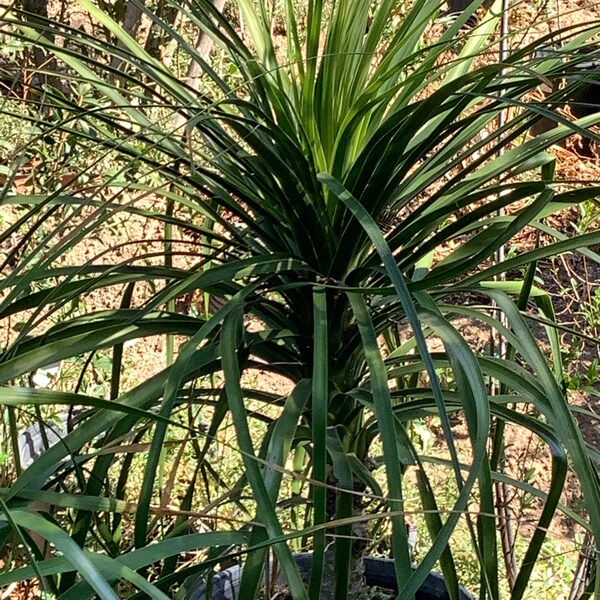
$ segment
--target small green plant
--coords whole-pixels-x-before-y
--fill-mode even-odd
[[[597,334],[600,330],[600,288],[595,288],[591,297],[589,303],[584,303],[581,307],[581,314],[585,317],[585,322],[590,329],[591,332]]]

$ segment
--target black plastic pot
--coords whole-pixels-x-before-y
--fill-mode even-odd
[[[466,10],[472,2],[472,0],[447,0],[448,12],[454,14],[459,14]],[[493,3],[493,0],[484,0],[482,5],[487,11]]]
[[[396,581],[393,560],[381,558],[364,558],[367,585],[389,589],[398,592],[398,586]],[[242,571],[241,566],[234,566],[215,575],[212,581],[212,587],[211,600],[234,600],[237,596],[239,590]],[[416,594],[416,600],[450,600],[443,577],[437,573],[430,573]],[[295,557],[300,573],[304,576],[309,576],[313,556],[309,553],[297,553]],[[206,600],[206,584],[202,582],[185,600]],[[473,596],[461,586],[460,595],[460,600],[474,600]]]

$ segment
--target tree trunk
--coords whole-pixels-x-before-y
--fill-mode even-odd
[[[31,80],[33,87],[38,89],[46,84],[61,89],[59,78],[55,76],[49,76],[48,71],[57,71],[57,65],[55,57],[51,54],[47,54],[43,48],[36,44],[33,48],[32,56],[32,60],[34,67],[34,74]],[[51,42],[54,40],[54,36],[47,31],[48,7],[48,0],[24,0],[23,5],[23,10],[30,14],[26,16],[27,22],[31,23],[35,26],[41,27],[40,34]]]
[[[172,41],[168,33],[155,22],[152,21],[145,44],[145,50],[152,56],[160,60],[164,60],[168,56],[167,49],[172,46]],[[160,0],[157,11],[157,16],[169,25],[173,26],[177,18],[179,11],[176,6],[167,6],[166,0]]]
[[[208,57],[212,48],[213,40],[200,29],[195,46],[195,50],[202,59],[206,60]],[[202,71],[201,66],[198,61],[192,60],[188,68],[187,77],[188,82],[194,89],[198,90],[199,81]],[[222,11],[226,0],[213,0],[213,5],[218,11]]]
[[[131,37],[135,38],[140,26],[142,18],[142,10],[130,0],[127,3],[123,20],[122,27]],[[124,66],[124,61],[114,55],[111,62],[111,67],[118,71],[122,71]],[[117,43],[117,47],[122,50],[126,49],[123,43],[120,39]]]
[[[201,30],[199,30],[195,45],[195,50],[203,60],[207,60],[211,51],[213,43],[212,39]],[[186,80],[189,86],[198,91],[202,74],[202,68],[199,62],[192,58],[186,74]],[[186,116],[180,112],[174,115],[173,123],[176,130],[182,130],[187,120]],[[220,12],[223,8],[226,0],[212,0],[213,6]]]

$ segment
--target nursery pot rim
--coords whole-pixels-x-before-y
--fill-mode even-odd
[[[365,577],[367,585],[398,591],[393,560],[388,558],[364,557]],[[243,567],[238,564],[213,575],[211,600],[235,600],[239,591]],[[436,572],[431,572],[416,593],[415,600],[451,600],[443,576]],[[309,576],[313,553],[307,552],[293,554],[300,572],[304,576]],[[186,596],[186,600],[206,600],[206,582],[202,582],[192,593]],[[460,584],[459,589],[459,600],[474,600],[474,596]]]

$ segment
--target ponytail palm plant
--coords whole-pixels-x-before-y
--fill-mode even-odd
[[[562,388],[561,364],[546,357],[521,314],[531,297],[544,306],[542,291],[532,286],[535,260],[600,242],[596,233],[559,241],[493,264],[497,250],[525,228],[557,210],[597,195],[597,188],[555,185],[549,146],[600,121],[596,114],[572,123],[553,111],[570,92],[560,89],[544,103],[528,103],[532,90],[589,58],[575,52],[596,34],[597,27],[563,34],[563,53],[539,59],[533,46],[516,50],[502,64],[490,58],[501,5],[497,2],[459,47],[456,38],[469,12],[440,34],[431,24],[441,9],[436,1],[414,2],[400,10],[392,0],[281,3],[239,1],[244,35],[207,0],[178,4],[185,27],[177,31],[141,3],[137,7],[176,42],[179,62],[197,61],[205,74],[199,90],[180,80],[175,71],[151,57],[90,0],[79,0],[79,5],[116,37],[117,46],[60,22],[24,20],[15,8],[3,14],[4,33],[55,56],[65,83],[60,90],[48,87],[24,100],[25,110],[43,104],[45,120],[5,102],[3,114],[36,122],[42,141],[61,134],[80,152],[79,175],[98,183],[81,187],[72,183],[26,195],[13,192],[9,170],[2,203],[18,207],[18,219],[1,234],[3,241],[19,238],[3,267],[0,317],[22,322],[0,353],[1,400],[9,417],[15,447],[19,411],[31,405],[84,407],[79,424],[2,490],[2,529],[29,548],[31,565],[0,576],[1,583],[37,576],[61,598],[115,597],[119,580],[154,598],[164,598],[189,577],[236,553],[245,560],[241,598],[257,597],[268,549],[274,551],[294,598],[347,597],[357,551],[355,525],[369,519],[386,523],[401,598],[411,598],[438,562],[452,598],[458,598],[458,577],[450,542],[460,523],[469,531],[483,598],[499,598],[502,557],[497,541],[496,481],[535,494],[542,506],[511,586],[511,598],[523,598],[571,467],[586,499],[586,517],[577,520],[596,536],[600,535],[600,491],[597,475]],[[227,478],[211,460],[211,447],[229,417],[245,472],[221,502],[242,502],[240,493],[250,491],[250,518],[241,526],[190,534],[198,504],[198,477],[207,472],[218,482]],[[137,258],[109,263],[101,257],[72,266],[70,253],[123,213],[164,226],[163,251],[153,255],[139,238]],[[196,462],[179,510],[159,531],[150,524],[166,442],[182,432]],[[546,488],[500,472],[504,423],[528,431],[548,447],[551,477]],[[433,414],[439,421],[445,460],[456,493],[449,506],[429,482],[430,459],[417,448],[409,423]],[[124,343],[146,336],[162,336],[171,346],[168,363],[154,376],[125,386]],[[78,385],[61,391],[28,387],[27,375],[51,363],[87,357]],[[406,540],[407,489],[417,489],[431,544],[414,570]],[[109,399],[81,393],[80,385],[93,354],[108,350],[113,358]],[[290,488],[289,457],[306,477],[305,525],[292,528],[284,508]],[[502,357],[476,349],[459,327],[469,321],[507,341]],[[117,305],[61,320],[61,309],[119,289]],[[310,583],[301,580],[288,543],[306,537],[314,554]],[[287,381],[287,393],[247,388],[247,373],[272,372]],[[185,35],[193,25],[212,38],[219,66],[198,53]],[[139,494],[132,519],[123,521],[132,461],[140,467]],[[174,311],[178,300],[201,295],[217,298],[203,311]],[[525,136],[532,123],[550,114],[560,125],[532,140]],[[183,568],[173,556],[211,548],[197,564]],[[56,514],[23,510],[34,499],[70,511]],[[461,415],[469,435],[458,445],[454,438],[451,415]],[[30,534],[48,539],[61,554],[41,556]],[[212,416],[206,429],[184,416],[200,406]],[[194,240],[195,251],[182,260],[174,249],[176,239]],[[363,515],[364,498],[380,497],[378,515]],[[508,270],[526,273],[522,281],[495,280]],[[285,22],[285,40],[273,34],[275,15]],[[374,465],[383,467],[384,479],[375,477]],[[326,584],[333,563],[333,590]]]

